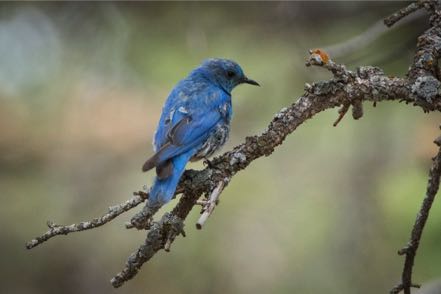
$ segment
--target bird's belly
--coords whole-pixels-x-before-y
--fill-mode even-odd
[[[200,149],[198,151],[191,159],[191,161],[196,161],[202,159],[207,158],[214,154],[217,151],[224,145],[228,138],[230,129],[229,125],[224,123],[216,125],[216,127],[211,133]]]

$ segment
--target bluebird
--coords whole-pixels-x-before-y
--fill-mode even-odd
[[[208,158],[221,148],[228,139],[232,114],[231,91],[237,86],[244,83],[259,86],[257,82],[247,77],[240,66],[235,61],[224,59],[207,59],[184,79],[179,82],[170,93],[166,101],[154,136],[153,146],[155,154],[144,163],[142,170],[146,172],[155,167],[156,171],[156,176],[149,194],[149,206],[161,206],[171,200],[175,193],[176,188],[188,162]]]

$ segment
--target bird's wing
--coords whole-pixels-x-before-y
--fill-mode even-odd
[[[210,132],[216,125],[219,121],[223,119],[222,115],[218,108],[214,108],[204,112],[199,111],[192,114],[189,113],[177,112],[174,116],[180,116],[176,122],[171,126],[166,134],[166,138],[160,148],[150,159],[146,161],[143,167],[143,171],[147,171],[154,167],[161,167],[157,175],[161,175],[163,169],[166,171],[172,168],[168,165],[167,161],[173,157],[183,153],[203,143],[207,138]],[[164,172],[165,177],[168,173],[168,172]],[[173,116],[173,122],[175,119]]]

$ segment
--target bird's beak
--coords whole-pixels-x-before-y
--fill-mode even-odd
[[[242,83],[245,83],[257,86],[259,86],[261,85],[257,82],[253,80],[246,77],[242,80]]]

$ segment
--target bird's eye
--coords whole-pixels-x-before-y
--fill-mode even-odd
[[[235,76],[235,72],[230,70],[227,71],[227,75],[229,78],[233,78]]]

